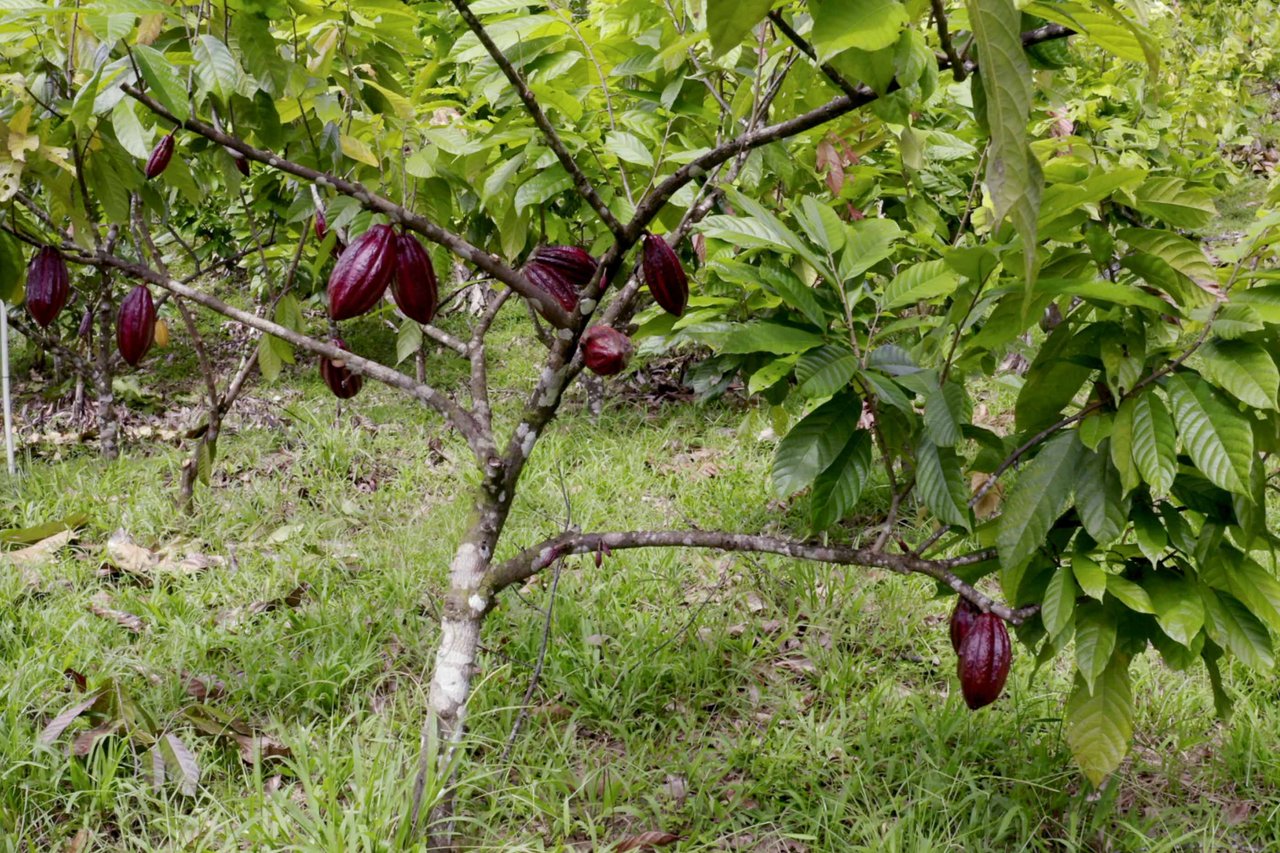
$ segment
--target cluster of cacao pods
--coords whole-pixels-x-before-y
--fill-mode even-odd
[[[577,246],[555,245],[539,247],[532,252],[522,270],[530,282],[553,298],[567,312],[573,312],[578,304],[581,290],[589,284],[596,271],[598,263],[588,252]]]
[[[407,232],[397,235],[389,225],[373,225],[342,252],[330,275],[327,288],[330,317],[335,320],[349,319],[366,313],[376,306],[390,284],[393,298],[401,311],[408,317],[420,323],[428,323],[433,318],[438,302],[438,284],[429,255],[417,238]],[[322,229],[321,220],[317,217],[317,232]]]
[[[975,710],[992,703],[1000,696],[1007,679],[1011,661],[1011,645],[1009,635],[1002,619],[993,613],[983,612],[962,596],[957,602],[950,619],[950,639],[957,656],[957,672],[965,702],[970,709]]]

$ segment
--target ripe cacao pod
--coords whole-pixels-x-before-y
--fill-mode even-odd
[[[531,260],[525,264],[523,271],[525,275],[533,285],[553,298],[566,312],[571,312],[576,308],[579,296],[577,291],[562,272],[554,267]]]
[[[596,374],[603,376],[611,376],[620,373],[626,366],[632,354],[632,345],[630,339],[624,334],[608,326],[592,326],[585,331],[581,340],[585,365]]]
[[[344,320],[364,314],[377,305],[396,269],[396,235],[389,225],[374,225],[352,243],[339,258],[330,275],[328,284],[329,313],[333,320]]]
[[[332,360],[323,356],[320,359],[320,372],[325,383],[334,395],[340,399],[348,399],[355,396],[361,389],[363,384],[363,376],[352,372],[343,361]],[[344,341],[336,338],[330,342],[339,349],[349,351]]]
[[[688,284],[686,274],[675,252],[664,239],[649,233],[644,239],[642,257],[642,269],[646,285],[656,301],[665,311],[676,316],[683,315],[688,299]]]
[[[1002,619],[991,613],[980,613],[975,620],[959,647],[957,669],[963,695],[968,708],[975,710],[994,702],[1000,695],[1007,679],[1011,661],[1011,647],[1009,635]]]
[[[92,309],[86,309],[83,314],[81,323],[78,330],[78,337],[87,339],[91,334],[94,315]]]
[[[404,315],[419,323],[426,324],[430,323],[436,311],[438,299],[438,287],[436,275],[428,252],[412,234],[402,233],[396,238],[396,270],[391,283],[391,290],[394,301]]]
[[[244,177],[249,177],[251,173],[249,163],[247,159],[237,153],[233,157],[236,167]]]
[[[69,272],[65,261],[57,248],[46,246],[38,250],[28,265],[27,271],[26,300],[27,309],[33,320],[42,328],[46,328],[54,321],[65,305],[70,295],[69,282]]]
[[[598,265],[596,259],[583,249],[576,246],[555,245],[539,247],[530,256],[529,261],[558,271],[576,292],[580,291],[588,285],[594,275]]]
[[[966,598],[958,597],[950,619],[949,629],[951,642],[954,651],[958,653],[961,644],[968,633],[977,617],[982,612]]]
[[[138,285],[129,292],[121,303],[117,319],[117,341],[119,352],[126,362],[132,366],[136,366],[149,350],[153,343],[156,323],[156,311],[151,293],[147,285]]]
[[[314,232],[317,239],[323,241],[327,233],[327,221],[323,210],[317,209],[314,221]]]
[[[171,132],[162,138],[151,153],[145,167],[145,175],[148,180],[153,178],[164,172],[171,160],[175,146],[175,134]]]
[[[166,348],[170,342],[170,334],[168,325],[166,321],[162,319],[158,319],[155,324],[154,335],[153,335],[155,346],[162,348]]]

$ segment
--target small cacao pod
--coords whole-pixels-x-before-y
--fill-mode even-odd
[[[151,293],[147,285],[138,285],[127,294],[121,303],[117,319],[117,341],[119,352],[126,362],[132,366],[136,366],[146,354],[153,344],[156,324],[156,311]]]
[[[170,343],[170,334],[168,325],[166,321],[162,319],[158,319],[155,324],[154,335],[154,342],[157,347],[164,348],[168,347]]]
[[[241,174],[246,177],[249,177],[251,173],[249,163],[247,159],[237,153],[233,157],[236,167]]]
[[[171,160],[175,147],[175,137],[173,131],[162,138],[151,153],[145,167],[145,175],[148,180],[153,178],[164,172]]]
[[[434,269],[428,252],[412,234],[402,233],[396,238],[396,270],[391,283],[391,290],[394,301],[404,315],[419,323],[426,324],[430,323],[436,311],[438,299],[438,284]]]
[[[611,327],[598,325],[588,328],[584,333],[581,340],[585,365],[596,374],[603,376],[610,376],[620,373],[626,366],[632,354],[632,344],[627,336]]]
[[[94,315],[92,309],[86,309],[83,314],[81,322],[77,333],[80,338],[88,338],[91,334]]]
[[[328,281],[329,314],[333,320],[344,320],[364,314],[377,305],[396,269],[396,235],[389,225],[375,225],[350,244],[335,264]]]
[[[554,299],[566,312],[571,312],[576,308],[578,301],[578,292],[561,270],[532,260],[525,264],[523,271],[531,283]]]
[[[321,355],[320,362],[320,370],[323,381],[333,394],[340,399],[348,399],[355,396],[361,389],[363,384],[363,377],[350,370],[343,361],[333,360]],[[339,349],[349,351],[344,341],[336,338],[330,342]]]
[[[954,651],[958,653],[961,644],[981,611],[969,601],[962,597],[958,597],[950,619],[949,629],[951,642]]]
[[[531,254],[529,261],[559,271],[564,279],[572,286],[575,292],[580,291],[588,285],[595,273],[598,263],[590,254],[580,247],[564,245],[541,246]]]
[[[323,210],[317,208],[314,220],[314,232],[317,239],[323,241],[327,233],[327,221]]]
[[[42,328],[46,328],[54,321],[65,305],[70,295],[69,282],[69,272],[65,261],[57,248],[46,246],[38,250],[28,265],[27,271],[26,300],[27,309],[33,320]]]
[[[648,233],[644,239],[642,255],[642,269],[646,285],[656,301],[666,312],[680,317],[684,312],[689,295],[687,276],[675,252],[662,237]]]
[[[958,653],[958,674],[964,699],[969,708],[975,710],[994,702],[1000,695],[1007,679],[1011,661],[1011,647],[1009,635],[1002,619],[991,613],[982,613],[977,616],[961,644]]]

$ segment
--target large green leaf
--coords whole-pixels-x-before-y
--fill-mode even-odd
[[[1104,441],[1096,452],[1083,450],[1075,487],[1076,505],[1086,531],[1100,544],[1108,544],[1119,538],[1127,525],[1129,501],[1124,492],[1119,473],[1111,462],[1108,443]]]
[[[797,386],[796,392],[804,396],[816,398],[830,396],[849,384],[858,365],[858,358],[849,348],[841,345],[829,344],[807,352],[796,362],[795,371]]]
[[[1132,457],[1137,471],[1156,495],[1163,495],[1171,488],[1176,474],[1176,437],[1172,418],[1154,388],[1149,388],[1133,399],[1131,410],[1131,441]]]
[[[924,262],[905,268],[888,284],[883,295],[883,310],[891,310],[916,303],[923,300],[931,300],[941,296],[950,295],[956,288],[959,282],[958,276],[944,260],[934,260]]]
[[[963,474],[961,459],[951,447],[939,447],[927,438],[922,438],[916,449],[916,477],[920,494],[929,510],[943,523],[970,529],[970,513],[967,505],[968,493]]]
[[[0,232],[0,303],[16,304],[20,302],[24,292],[25,272],[25,264],[22,252],[22,244],[6,232]]]
[[[1205,627],[1211,639],[1219,645],[1229,650],[1246,665],[1259,672],[1269,672],[1274,664],[1271,638],[1265,626],[1241,601],[1226,593],[1217,593],[1205,586],[1200,586],[1200,593],[1204,602],[1206,618]]]
[[[766,16],[772,5],[772,0],[707,0],[706,6],[707,24],[707,31],[713,50],[713,55],[718,56],[739,45],[748,32]]]
[[[132,47],[132,53],[144,78],[151,90],[151,94],[171,113],[181,120],[186,121],[189,117],[189,108],[187,91],[185,85],[170,62],[160,52],[149,46],[139,44]]]
[[[1216,279],[1214,270],[1199,244],[1172,232],[1155,229],[1125,228],[1117,231],[1117,236],[1135,248],[1148,253],[1162,260],[1175,270],[1193,279],[1211,281]]]
[[[214,35],[202,34],[192,44],[192,51],[196,64],[196,71],[205,89],[215,95],[225,103],[236,93],[249,94],[241,91],[244,81],[244,74],[238,63],[225,44]]]
[[[1226,577],[1229,591],[1274,632],[1280,633],[1280,581],[1268,570],[1247,556],[1224,548],[1220,553],[1223,559],[1223,573]]]
[[[962,427],[970,422],[972,414],[972,403],[963,386],[955,382],[946,382],[940,386],[936,386],[925,396],[924,424],[931,440],[940,447],[954,447],[962,438]]]
[[[1159,218],[1175,228],[1196,229],[1204,228],[1217,213],[1210,194],[1202,190],[1187,188],[1185,182],[1178,178],[1170,177],[1149,178],[1134,194],[1139,211]]]
[[[1248,485],[1253,458],[1253,435],[1248,421],[1224,401],[1208,383],[1193,374],[1179,373],[1169,377],[1168,385],[1174,420],[1184,446],[1199,470],[1215,485],[1232,492],[1248,496]]]
[[[1095,689],[1097,679],[1106,669],[1116,645],[1117,635],[1116,619],[1100,603],[1090,602],[1077,607],[1075,618],[1075,646],[1077,670],[1091,692]]]
[[[820,60],[824,61],[850,48],[873,51],[892,46],[898,39],[899,33],[910,20],[905,6],[896,0],[810,0],[809,5],[814,21],[811,36]]]
[[[1145,575],[1142,579],[1142,586],[1148,592],[1156,615],[1157,623],[1165,634],[1182,645],[1189,647],[1204,625],[1205,617],[1203,602],[1197,591],[1196,585],[1181,575],[1170,572],[1162,571]]]
[[[966,5],[981,61],[981,84],[985,96],[986,118],[991,138],[986,175],[987,188],[994,208],[994,218],[997,223],[1009,216],[1024,245],[1026,293],[1032,289],[1038,216],[1043,183],[1042,169],[1028,143],[1026,130],[1033,96],[1032,73],[1021,42],[1021,13],[1013,0],[967,0]]]
[[[831,465],[852,436],[861,413],[861,403],[856,397],[841,395],[821,405],[796,424],[779,443],[772,468],[772,482],[775,493],[780,497],[786,497],[810,485],[816,477]]]
[[[892,254],[897,240],[902,236],[902,231],[892,219],[868,218],[851,223],[848,227],[845,247],[841,255],[839,273],[843,279],[848,280],[860,275]]]
[[[819,335],[807,330],[771,322],[759,322],[734,326],[728,334],[719,348],[721,352],[729,354],[745,354],[763,352],[781,355],[803,352],[821,345],[823,341]]]
[[[1078,470],[1082,449],[1075,431],[1066,431],[1051,439],[1023,471],[1005,499],[1003,512],[999,520],[997,539],[1001,565],[1005,567],[1015,566],[1029,558],[1036,550],[1044,545],[1049,529],[1066,508]]]
[[[812,525],[815,530],[825,530],[845,516],[855,506],[870,475],[872,462],[872,440],[870,432],[860,429],[851,437],[833,463],[815,479],[811,497],[811,513]]]
[[[1129,747],[1133,732],[1133,703],[1128,673],[1128,658],[1117,655],[1109,664],[1091,690],[1079,675],[1065,709],[1066,739],[1075,760],[1092,784],[1097,786],[1119,766]]]
[[[1205,344],[1200,351],[1204,360],[1203,371],[1207,378],[1246,404],[1255,408],[1277,410],[1277,395],[1280,390],[1280,373],[1275,362],[1265,348],[1258,344],[1243,340],[1215,340]]]
[[[1052,640],[1056,640],[1073,622],[1076,600],[1079,594],[1072,571],[1064,565],[1055,571],[1046,588],[1041,608],[1041,618],[1046,631]]]

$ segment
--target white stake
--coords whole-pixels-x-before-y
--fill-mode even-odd
[[[12,404],[10,390],[9,350],[8,335],[7,306],[0,302],[0,387],[2,387],[4,427],[7,464],[7,470],[11,476],[16,474],[12,426]]]

